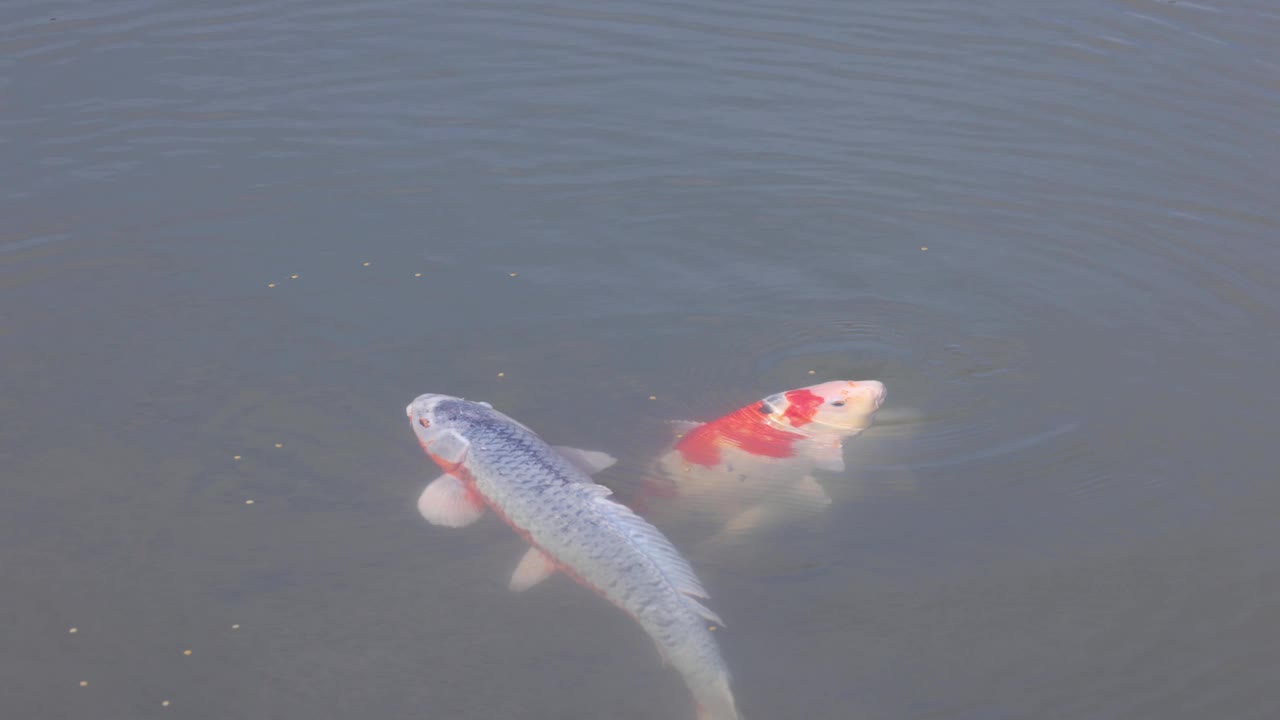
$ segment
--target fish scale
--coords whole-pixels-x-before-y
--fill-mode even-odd
[[[690,566],[661,532],[628,508],[610,499],[611,492],[523,425],[484,404],[438,395],[423,395],[407,409],[423,447],[560,570],[630,614],[655,643],[664,659],[680,672],[698,704],[700,717],[709,720],[735,720],[739,718],[729,686],[729,674],[707,623],[724,624],[715,613],[696,600],[708,595]],[[434,453],[432,447],[449,447],[463,457],[454,467]]]

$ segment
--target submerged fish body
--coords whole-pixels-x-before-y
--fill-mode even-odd
[[[886,396],[885,385],[875,380],[851,381],[839,380],[773,394],[706,423],[680,422],[680,436],[671,448],[656,461],[639,499],[640,506],[660,504],[675,512],[696,511],[723,519],[722,534],[746,532],[788,515],[811,513],[823,509],[832,501],[813,475],[814,471],[843,472],[843,442],[868,428]]]
[[[728,672],[707,623],[724,623],[698,600],[709,596],[681,554],[657,529],[624,506],[609,498],[612,491],[592,481],[587,473],[613,463],[605,454],[549,446],[527,427],[484,404],[442,395],[426,394],[417,398],[406,410],[420,445],[446,473],[428,486],[419,501],[419,510],[432,523],[455,527],[468,525],[490,508],[532,545],[510,579],[513,591],[529,588],[558,570],[609,600],[632,616],[656,644],[664,659],[679,671],[698,704],[701,720],[734,720],[739,718],[730,687]]]

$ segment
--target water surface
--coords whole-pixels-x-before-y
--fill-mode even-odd
[[[689,697],[633,622],[561,577],[515,598],[504,589],[521,541],[492,517],[464,531],[426,526],[412,504],[434,471],[413,441],[401,408],[425,390],[488,400],[556,443],[605,450],[622,459],[599,479],[625,494],[669,439],[668,418],[708,419],[775,391],[835,378],[882,379],[898,416],[849,443],[846,476],[822,478],[836,503],[815,521],[692,559],[729,626],[719,637],[749,719],[1276,718],[1280,579],[1274,439],[1280,156],[1280,12],[1258,0],[1228,4],[1092,0],[1078,3],[450,2],[21,2],[0,8],[0,340],[5,366],[0,404],[0,557],[8,622],[0,626],[0,710],[5,717],[688,718]]]

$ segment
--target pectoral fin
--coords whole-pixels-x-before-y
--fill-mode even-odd
[[[805,504],[820,507],[826,507],[833,502],[824,489],[812,476],[804,476],[793,485],[793,490],[798,498]]]
[[[517,566],[509,583],[509,588],[514,592],[521,592],[538,584],[555,572],[555,565],[543,552],[536,548],[530,547]]]
[[[591,475],[608,468],[616,463],[617,459],[603,452],[578,449],[565,446],[555,446],[554,449],[580,469]]]
[[[757,503],[730,518],[716,534],[703,544],[708,547],[713,547],[785,522],[792,522],[805,519],[825,510],[833,502],[822,487],[812,476],[804,476],[792,484],[778,496],[771,500]]]
[[[733,516],[711,536],[698,543],[693,551],[694,555],[703,555],[720,551],[739,543],[763,526],[769,526],[776,522],[776,509],[761,502]]]
[[[767,520],[770,514],[770,508],[761,502],[735,515],[727,521],[718,534],[723,535],[733,535],[750,532],[756,529]]]
[[[843,472],[845,468],[842,446],[838,441],[833,443],[826,442],[810,444],[804,451],[813,459],[816,468],[832,472]]]
[[[468,490],[460,480],[450,475],[442,475],[427,486],[418,499],[418,511],[430,524],[448,527],[464,527],[474,522],[483,514],[485,506],[479,496]]]

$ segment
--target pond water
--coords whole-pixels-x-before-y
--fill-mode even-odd
[[[597,478],[625,497],[672,440],[669,419],[709,420],[772,393],[831,379],[879,379],[889,390],[879,423],[845,445],[846,472],[819,476],[833,503],[821,513],[704,553],[671,527],[729,626],[717,634],[745,717],[916,720],[1280,717],[1280,572],[1275,430],[1280,206],[1280,14],[1271,3],[1085,2],[505,2],[16,2],[0,7],[0,344],[5,362],[0,407],[0,555],[7,622],[0,624],[0,715],[18,718],[692,718],[689,695],[630,618],[561,576],[516,596],[505,585],[523,542],[494,517],[457,531],[425,524],[413,503],[437,470],[416,446],[402,410],[420,392],[441,392],[490,402],[555,443],[610,452],[620,461]]]

